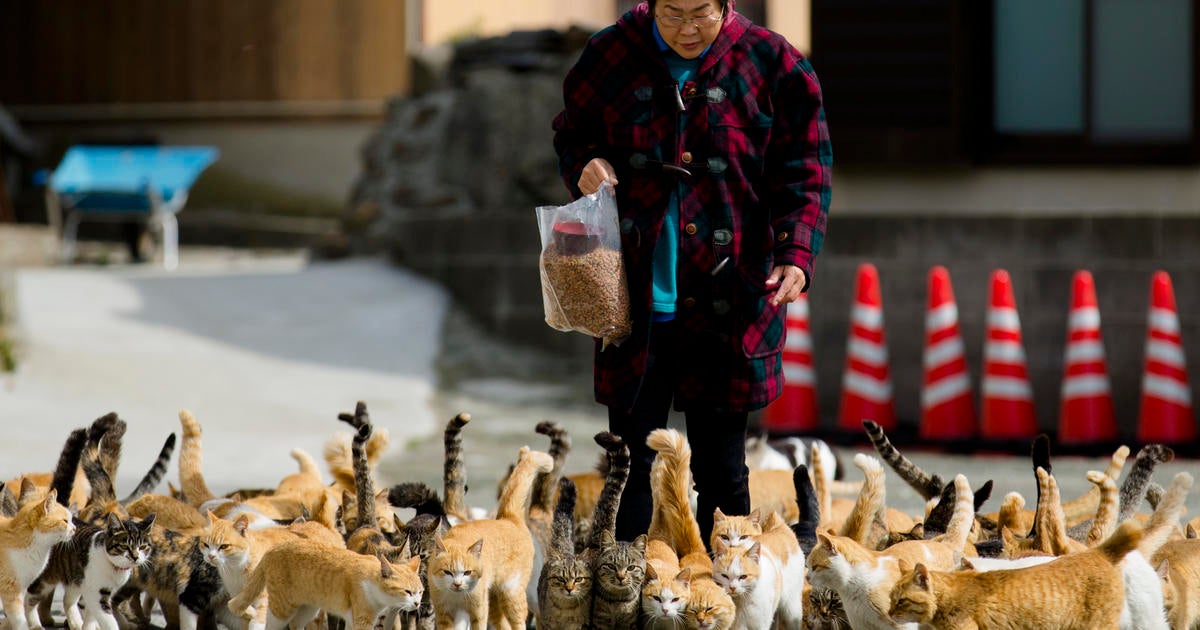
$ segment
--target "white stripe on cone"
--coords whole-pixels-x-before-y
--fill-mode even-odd
[[[812,366],[789,362],[784,362],[783,365],[785,380],[787,386],[798,385],[802,386],[806,385],[810,386],[815,384],[815,374]]]
[[[1100,324],[1100,313],[1097,307],[1081,307],[1071,311],[1069,315],[1068,332],[1074,332],[1084,330],[1095,330],[1099,328]]]
[[[1024,364],[1026,359],[1021,343],[1016,341],[1000,341],[993,340],[985,342],[984,354],[985,362],[991,362],[1009,364]]]
[[[785,350],[801,352],[810,352],[812,348],[811,336],[805,331],[790,330],[785,340]]]
[[[882,330],[883,315],[882,308],[859,303],[854,305],[851,316],[851,323],[872,331]]]
[[[938,331],[953,325],[957,323],[958,317],[958,310],[955,302],[948,302],[927,312],[926,320],[926,331]]]
[[[1100,361],[1105,359],[1103,344],[1100,340],[1089,339],[1069,342],[1066,349],[1066,355],[1065,360],[1068,365],[1080,363]]]
[[[858,337],[851,337],[848,342],[847,347],[847,354],[850,358],[875,367],[885,367],[888,363],[887,347],[881,343],[876,343],[869,340]]]
[[[1156,339],[1151,339],[1147,341],[1146,351],[1146,355],[1149,360],[1171,367],[1181,369],[1186,368],[1186,362],[1184,353],[1182,348],[1178,343]]]
[[[964,353],[963,341],[961,337],[955,336],[943,340],[927,347],[924,355],[923,362],[925,369],[932,369],[963,357]]]
[[[886,404],[892,401],[892,387],[890,380],[880,379],[855,371],[849,371],[844,373],[843,386],[845,391],[871,402],[878,404]]]
[[[1154,374],[1146,373],[1143,378],[1143,394],[1155,398],[1184,407],[1191,407],[1192,402],[1190,388],[1185,384],[1174,379]]]
[[[1180,326],[1178,317],[1176,313],[1168,309],[1158,308],[1151,308],[1148,317],[1150,329],[1171,335],[1177,335],[1180,331]]]
[[[923,389],[922,402],[923,408],[928,409],[968,393],[970,389],[970,381],[967,374],[956,374],[944,378],[937,382],[927,386]]]
[[[1020,332],[1019,316],[1017,310],[1013,308],[994,307],[988,310],[987,320],[987,324],[989,328],[1006,332],[1015,333]]]
[[[1062,399],[1069,399],[1104,396],[1110,395],[1110,387],[1108,379],[1105,375],[1097,374],[1083,374],[1068,377],[1063,381],[1062,394]]]
[[[1025,401],[1032,401],[1032,391],[1030,383],[1026,380],[1014,377],[992,376],[984,376],[981,386],[983,397],[997,399]]]

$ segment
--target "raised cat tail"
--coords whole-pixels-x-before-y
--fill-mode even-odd
[[[647,445],[657,453],[651,468],[651,486],[656,500],[648,537],[667,540],[681,558],[696,552],[704,552],[706,548],[703,541],[698,524],[690,506],[690,462],[692,453],[686,437],[675,429],[657,429],[648,434]]]
[[[1085,542],[1090,546],[1095,545],[1112,534],[1116,527],[1117,521],[1118,489],[1114,481],[1106,474],[1099,471],[1087,471],[1086,478],[1100,491],[1100,503],[1095,516],[1088,531]]]
[[[820,507],[812,483],[807,466],[800,464],[793,470],[793,483],[795,488],[799,510],[799,520],[790,526],[796,536],[805,555],[809,554],[817,541],[816,533],[820,519]]]
[[[228,608],[238,617],[250,619],[253,612],[247,610],[253,602],[257,600],[267,586],[266,568],[268,563],[260,562],[257,567],[250,573],[244,586],[239,593],[228,601]]]
[[[574,552],[574,513],[576,498],[576,490],[575,485],[571,479],[566,477],[561,477],[558,482],[558,496],[553,515],[551,543],[550,547],[551,551],[565,557],[571,556]]]
[[[927,501],[939,495],[945,482],[937,475],[930,475],[906,457],[890,442],[881,426],[870,420],[864,420],[862,423],[869,439],[879,455],[897,474],[904,481]]]
[[[1120,522],[1128,519],[1136,512],[1144,499],[1146,488],[1154,471],[1158,464],[1173,461],[1175,452],[1170,448],[1161,444],[1149,444],[1139,450],[1133,467],[1121,486],[1118,520]]]
[[[1137,549],[1144,537],[1144,530],[1136,521],[1130,520],[1122,523],[1113,535],[1103,541],[1096,548],[1106,560],[1115,565],[1122,561],[1128,553]]]
[[[1193,484],[1193,476],[1186,472],[1179,472],[1174,477],[1170,486],[1164,495],[1158,506],[1147,521],[1144,527],[1145,536],[1142,542],[1138,545],[1138,549],[1147,560],[1152,557],[1178,527],[1179,519],[1186,511],[1185,501],[1188,493]]]
[[[338,420],[348,423],[355,431],[352,441],[351,449],[355,483],[358,528],[368,528],[377,529],[374,483],[369,467],[365,445],[372,435],[373,429],[365,402],[357,401],[354,414],[342,413],[338,414]]]
[[[185,409],[180,411],[179,415],[182,431],[182,440],[180,451],[179,468],[181,491],[191,506],[198,508],[207,501],[217,498],[209,489],[204,478],[202,470],[202,450],[201,429],[200,425],[191,412]]]
[[[537,508],[547,513],[554,511],[555,480],[560,476],[564,466],[566,458],[571,449],[571,439],[569,433],[555,421],[544,421],[537,424],[535,428],[537,433],[550,437],[550,447],[548,452],[553,459],[554,465],[551,471],[547,474],[539,474],[535,482],[531,503],[531,507]]]
[[[99,443],[99,461],[110,479],[115,481],[123,446],[123,438],[127,429],[127,423],[123,420],[116,418],[108,429],[104,431]]]
[[[852,539],[861,544],[867,544],[866,539],[870,532],[872,522],[879,511],[884,509],[886,497],[886,490],[882,466],[879,460],[862,453],[857,453],[852,463],[864,473],[864,482],[855,504],[840,528],[840,535]]]
[[[68,505],[72,494],[76,475],[87,440],[88,433],[86,429],[80,428],[71,432],[64,444],[54,472],[52,476],[51,487],[56,490],[58,499],[64,506]]]
[[[1100,491],[1097,487],[1093,486],[1078,497],[1063,503],[1064,514],[1067,522],[1084,525],[1083,532],[1091,525],[1082,522],[1094,515],[1099,505]],[[1119,478],[1130,452],[1127,446],[1121,445],[1115,450],[1105,471],[1106,475],[1115,482]]]
[[[305,450],[298,448],[293,448],[288,454],[297,462],[299,469],[299,473],[313,477],[323,483],[322,475],[316,460]]]
[[[607,467],[604,484],[594,506],[586,549],[598,551],[602,546],[603,535],[607,533],[615,538],[616,515],[621,495],[629,476],[631,464],[630,450],[621,437],[614,433],[605,431],[595,434],[594,439],[606,452]]]
[[[167,473],[169,464],[176,445],[176,433],[171,433],[164,443],[154,463],[131,493],[119,503],[123,506],[127,505],[141,496],[150,492],[160,483]]]
[[[525,515],[527,512],[534,481],[538,474],[549,472],[553,466],[553,459],[548,453],[531,450],[527,445],[520,448],[516,466],[498,501],[496,519],[514,522],[526,527]]]
[[[960,551],[964,548],[974,520],[975,508],[975,497],[967,479],[963,474],[957,474],[953,483],[955,490],[953,514],[946,528],[945,533],[933,539],[948,545],[956,551]]]
[[[466,486],[466,471],[462,446],[462,429],[471,421],[471,414],[463,412],[458,414],[447,423],[444,433],[443,507],[448,515],[462,521],[469,520],[469,511],[465,500]]]
[[[401,508],[414,508],[417,514],[426,514],[445,519],[446,513],[441,500],[434,489],[422,482],[406,482],[392,486],[388,491],[388,501],[391,506]]]

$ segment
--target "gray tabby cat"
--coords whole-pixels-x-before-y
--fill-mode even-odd
[[[646,564],[646,535],[640,535],[633,542],[615,541],[615,524],[620,495],[628,478],[631,464],[629,449],[620,437],[610,432],[600,432],[594,438],[606,451],[609,459],[608,475],[593,513],[592,524],[587,551],[594,579],[592,613],[592,625],[597,628],[633,628],[637,625]]]
[[[573,538],[576,489],[571,479],[562,476],[558,483],[559,493],[554,512],[551,543],[547,551],[547,558],[541,570],[537,586],[538,603],[537,628],[574,629],[581,630],[587,626],[591,617],[592,593],[592,574],[586,557],[576,556]]]
[[[110,513],[103,527],[79,522],[72,538],[52,548],[46,568],[27,590],[27,616],[31,628],[43,627],[37,608],[44,599],[53,597],[56,585],[64,584],[63,606],[69,627],[75,630],[95,624],[102,630],[118,630],[118,622],[113,614],[111,595],[128,581],[132,569],[144,565],[151,557],[152,547],[149,532],[154,520],[153,515],[141,521],[131,519],[123,520]],[[79,610],[79,601],[84,603],[84,615]]]

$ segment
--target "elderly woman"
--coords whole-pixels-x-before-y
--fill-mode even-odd
[[[756,25],[735,11],[734,0],[649,0],[592,37],[563,83],[565,107],[553,122],[560,172],[573,197],[595,192],[603,181],[614,185],[619,208],[621,238],[632,306],[634,333],[618,346],[595,345],[595,399],[608,407],[610,429],[628,442],[634,461],[617,516],[617,539],[628,540],[647,530],[652,512],[648,470],[654,454],[644,443],[649,431],[666,425],[671,407],[684,413],[698,498],[697,518],[707,544],[716,507],[728,514],[746,514],[750,508],[744,447],[748,412],[765,406],[782,393],[785,305],[808,289],[823,238],[831,195],[832,154],[817,77],[807,59],[781,36]]]

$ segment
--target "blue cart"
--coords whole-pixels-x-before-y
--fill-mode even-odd
[[[46,194],[50,225],[62,232],[62,257],[64,261],[73,261],[78,227],[83,220],[144,220],[161,240],[164,268],[173,269],[178,265],[178,224],[175,216],[186,204],[189,189],[199,175],[219,157],[219,150],[208,146],[96,146],[76,145],[67,151],[62,161],[50,176]]]

